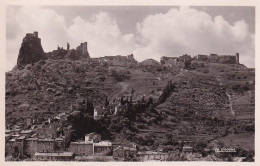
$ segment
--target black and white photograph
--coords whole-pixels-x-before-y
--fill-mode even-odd
[[[5,163],[40,162],[56,161],[61,164],[63,162],[116,162],[160,162],[164,163],[185,161],[194,162],[255,162],[255,117],[255,52],[256,6],[168,5],[20,5],[5,5],[5,32],[4,105],[4,127],[1,135],[5,135],[3,151]]]

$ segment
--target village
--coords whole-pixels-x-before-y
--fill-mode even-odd
[[[22,160],[27,159],[27,160],[48,161],[46,160],[55,161],[68,161],[72,160],[85,161],[166,161],[167,157],[167,153],[162,152],[162,150],[152,151],[138,151],[137,143],[131,142],[116,142],[108,140],[102,140],[101,135],[95,132],[89,133],[85,135],[85,139],[74,142],[70,142],[68,147],[65,146],[67,140],[62,134],[58,137],[51,131],[56,123],[61,123],[67,120],[68,114],[66,113],[60,113],[52,118],[45,119],[41,118],[35,119],[27,117],[25,124],[20,123],[5,130],[5,143],[6,151],[5,156]],[[106,108],[98,109],[94,109],[93,118],[97,120],[103,116]],[[114,108],[113,114],[116,115],[123,112],[127,109],[126,105],[119,105]],[[186,153],[192,153],[193,149],[191,146],[185,145],[182,151]]]

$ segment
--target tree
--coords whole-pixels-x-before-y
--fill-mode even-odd
[[[141,102],[143,104],[145,101],[145,99],[143,95]]]
[[[175,87],[174,84],[173,85],[171,80],[169,81],[168,81],[167,85],[164,89],[162,94],[159,98],[156,104],[157,105],[158,105],[164,102],[171,94]]]
[[[106,95],[105,100],[105,106],[106,108],[109,104],[109,102]]]
[[[122,94],[120,102],[121,105],[124,105],[124,101],[123,98],[124,98]]]
[[[150,96],[146,105],[148,108],[152,103],[153,105],[153,100]]]

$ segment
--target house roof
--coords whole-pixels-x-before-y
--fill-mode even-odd
[[[25,139],[25,136],[21,136],[16,139],[20,140]]]
[[[16,139],[12,139],[7,142],[15,142]]]
[[[65,139],[61,138],[56,138],[55,141],[63,141]]]
[[[142,152],[138,152],[139,155],[166,155],[166,153],[159,152],[151,151],[144,151]]]
[[[102,142],[94,143],[94,146],[112,146],[112,143],[108,141],[100,141]]]
[[[26,141],[31,141],[38,140],[38,138],[27,138]]]
[[[56,153],[41,153],[37,152],[36,151],[35,156],[46,156],[50,157],[51,156],[56,157],[60,156],[67,157],[72,157],[73,155],[73,153],[72,152],[68,152]]]
[[[32,130],[23,130],[19,133],[22,134],[28,134],[32,132]]]
[[[72,142],[69,144],[74,145],[72,144],[76,145],[85,144],[85,145],[90,144],[94,144],[91,142]]]
[[[55,140],[51,139],[38,139],[38,141],[47,142],[51,142]]]

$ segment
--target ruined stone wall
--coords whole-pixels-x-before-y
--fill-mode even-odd
[[[208,55],[198,55],[198,60],[201,61],[205,61],[205,62],[209,60],[209,59]]]
[[[161,57],[160,61],[162,65],[163,64],[164,66],[171,67],[177,65],[177,64],[179,60],[177,57]]]
[[[89,54],[87,46],[87,42],[83,42],[85,43],[81,43],[80,46],[79,46],[75,49],[82,55],[84,56],[82,57],[89,58],[90,57]]]
[[[236,57],[231,55],[222,55],[224,56],[219,56],[219,62],[218,60],[219,63],[228,64],[236,64]]]
[[[196,58],[200,61],[212,63],[216,63],[229,64],[235,64],[237,63],[238,65],[239,61],[239,55],[238,53],[235,55],[224,55],[210,54],[209,56],[205,55],[198,55],[198,58]]]

